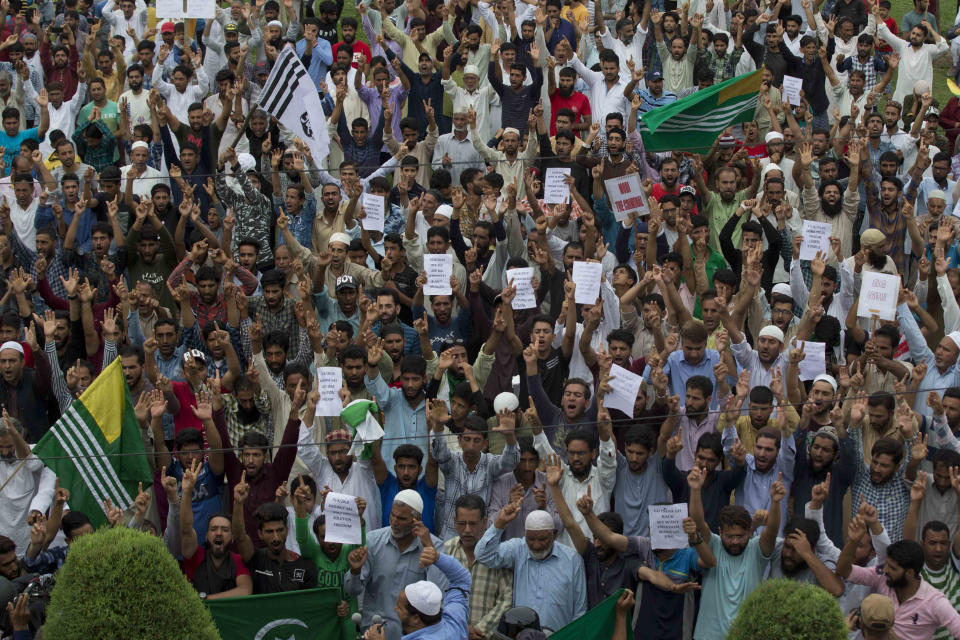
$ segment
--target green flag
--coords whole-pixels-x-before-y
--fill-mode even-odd
[[[337,640],[348,637],[342,632],[349,618],[341,619],[335,613],[340,600],[340,589],[323,588],[272,594],[210,600],[206,603],[222,638],[232,640],[303,640],[328,639]]]
[[[684,98],[642,114],[638,123],[638,129],[641,133],[646,151],[655,152],[676,150],[706,153],[723,130],[732,125],[752,121],[758,102],[758,95],[761,79],[761,70],[757,70],[698,91]]]
[[[624,589],[620,589],[579,618],[557,631],[551,636],[551,640],[610,640],[613,634],[616,617],[616,603]],[[627,630],[627,640],[632,640],[633,635],[630,621],[628,619]]]
[[[95,527],[108,524],[103,506],[106,499],[122,510],[129,508],[137,494],[138,482],[148,486],[152,481],[140,430],[118,357],[109,365],[71,405],[32,450],[57,476],[61,486],[70,491],[70,507],[83,512]]]

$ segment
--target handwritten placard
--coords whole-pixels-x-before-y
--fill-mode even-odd
[[[382,233],[384,229],[385,209],[385,199],[383,196],[369,193],[364,193],[362,203],[364,217],[362,220],[362,228],[368,231],[377,231]]]
[[[327,494],[324,505],[324,511],[326,523],[324,541],[331,543],[353,544],[360,545],[362,540],[361,522],[355,496],[332,492]]]
[[[681,549],[689,546],[689,538],[683,530],[683,521],[688,515],[688,506],[686,502],[669,505],[650,505],[648,509],[651,544],[653,550],[666,549]]]
[[[800,247],[799,258],[802,260],[813,260],[819,251],[825,255],[829,257],[831,248],[830,239],[832,232],[832,225],[829,223],[818,222],[809,220],[803,220],[802,233],[803,239]]]
[[[338,367],[317,367],[317,389],[320,397],[315,410],[315,416],[340,416],[342,408],[342,402],[339,396],[339,392],[342,387],[342,369]]]
[[[544,202],[550,204],[565,204],[569,202],[570,198],[570,186],[565,182],[565,178],[571,174],[571,168],[550,167],[546,169],[544,180]]]
[[[799,363],[798,370],[800,380],[812,380],[819,375],[826,373],[826,344],[822,342],[815,342],[807,341],[802,343],[805,356]]]
[[[802,78],[786,75],[783,78],[783,93],[790,105],[799,106],[801,103],[800,93],[802,89]]]
[[[531,266],[522,268],[515,268],[507,270],[507,282],[516,288],[516,294],[512,301],[511,305],[514,310],[528,309],[537,307],[535,292],[533,288],[532,281],[534,270]]]
[[[642,377],[613,363],[610,370],[611,377],[609,381],[612,391],[603,397],[603,405],[609,409],[618,409],[630,417],[634,417],[634,409],[637,396],[641,387]]]
[[[637,217],[649,216],[649,209],[639,176],[635,173],[630,173],[623,176],[609,179],[604,181],[606,191],[615,219],[621,223],[630,213],[636,212]]]
[[[601,263],[581,261],[575,261],[573,264],[572,275],[573,282],[576,283],[575,298],[576,304],[595,304],[600,293],[602,269]]]
[[[453,267],[452,256],[445,253],[443,254],[426,254],[423,256],[424,260],[424,266],[427,276],[427,281],[424,287],[424,295],[452,295],[452,289],[450,283]]]
[[[901,282],[900,276],[875,272],[863,272],[857,313],[858,317],[869,318],[875,315],[881,320],[894,320],[896,316],[896,310]]]

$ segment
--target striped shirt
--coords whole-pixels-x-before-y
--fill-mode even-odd
[[[925,563],[921,575],[932,586],[944,594],[955,609],[960,609],[960,573],[956,568],[951,552],[951,557],[940,570],[933,570]],[[954,637],[946,627],[940,627],[933,636],[933,640],[950,640]]]

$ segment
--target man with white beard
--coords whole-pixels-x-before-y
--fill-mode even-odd
[[[453,113],[453,131],[440,136],[435,146],[432,161],[434,171],[444,169],[451,173],[453,187],[460,187],[460,173],[469,168],[475,168],[485,172],[485,164],[483,159],[474,147],[470,136],[468,111],[460,109]]]
[[[499,512],[494,523],[484,534],[475,547],[475,559],[490,568],[513,568],[513,580],[514,606],[528,606],[538,611],[542,628],[556,631],[586,613],[586,586],[584,565],[581,556],[572,548],[556,542],[553,517],[546,511],[533,511],[525,519],[525,537],[501,542],[503,530],[518,515],[522,502],[518,501],[506,504]]]

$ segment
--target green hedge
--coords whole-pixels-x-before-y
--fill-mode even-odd
[[[47,640],[181,640],[220,640],[220,636],[207,610],[159,538],[123,527],[103,529],[79,538],[72,543],[67,560],[59,572],[49,605],[42,636]]]
[[[727,636],[727,640],[846,640],[847,632],[843,614],[835,598],[826,591],[817,586],[785,579],[766,581],[751,593],[740,606],[737,616]]]

